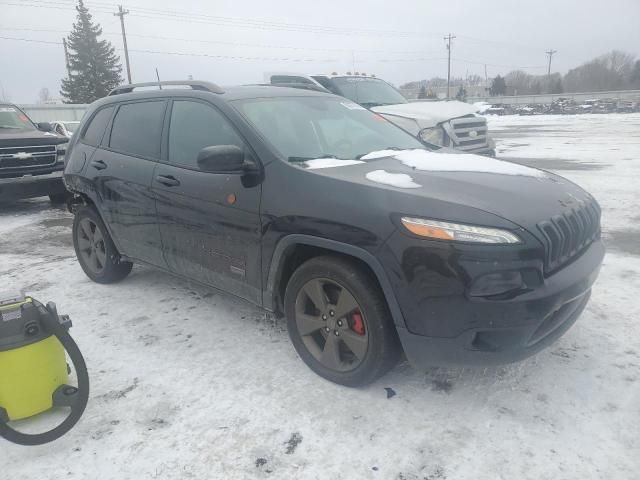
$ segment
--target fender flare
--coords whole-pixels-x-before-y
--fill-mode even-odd
[[[92,208],[100,218],[106,229],[121,258],[128,258],[123,254],[121,252],[121,247],[117,238],[113,234],[110,223],[106,222],[104,216],[96,202],[97,195],[94,197],[88,193],[75,190],[70,190],[74,195],[82,199],[81,206],[85,208]],[[71,212],[75,216],[78,204],[72,202]],[[90,203],[86,201],[90,199]]]
[[[385,271],[378,259],[371,253],[361,248],[334,240],[302,234],[290,234],[281,239],[277,244],[272,255],[266,286],[263,292],[263,305],[267,310],[274,311],[276,306],[274,301],[276,288],[281,276],[283,263],[287,250],[297,245],[307,245],[322,248],[359,259],[369,266],[375,275],[384,295],[395,325],[400,328],[406,328],[403,315]]]

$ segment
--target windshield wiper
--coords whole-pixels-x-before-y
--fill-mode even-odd
[[[330,158],[337,159],[338,157],[334,155],[329,154],[319,157],[306,157],[294,156],[288,157],[288,161],[292,163],[299,163],[317,159],[325,159]]]
[[[23,129],[20,127],[12,126],[8,125],[0,125],[0,128],[3,129]]]

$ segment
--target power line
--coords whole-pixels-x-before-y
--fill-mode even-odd
[[[124,10],[121,4],[120,6],[119,4],[118,11],[112,15],[120,17],[120,19],[122,36],[123,40],[125,58],[126,62],[127,75],[129,84],[133,83],[132,81],[129,56],[128,51],[127,41],[124,20],[124,15],[129,14],[129,10]]]
[[[44,5],[40,4],[26,3],[27,2],[34,2],[38,0],[26,0],[22,3],[4,2],[0,2],[3,5],[23,7],[46,8],[52,9],[63,10],[68,11],[72,5],[64,4],[58,4]],[[101,9],[98,7],[92,7],[93,12],[97,11],[101,13],[111,13],[111,10]]]
[[[309,62],[324,62],[329,63],[338,61],[334,59],[302,58],[288,57],[273,57],[251,56],[216,55],[200,53],[181,52],[156,50],[136,49],[129,49],[130,52],[138,53],[159,54],[182,56],[204,57],[221,59],[240,60],[255,60],[278,61]],[[64,44],[60,41],[53,41],[39,40],[15,37],[0,36],[0,39],[44,44],[59,45]]]
[[[217,40],[197,39],[178,37],[138,34],[127,32],[127,37],[132,37],[159,40],[169,40],[196,43],[225,45],[243,47],[251,47],[310,51],[337,52],[349,53],[353,52],[372,53],[399,54],[428,54],[437,53],[436,51],[416,50],[385,50],[377,49],[373,50],[365,49],[341,48],[325,48],[301,46],[281,45],[277,45],[261,43],[251,43]],[[59,30],[49,29],[45,27],[41,28],[28,28],[6,27],[0,26],[0,31],[23,31],[47,33],[68,33],[68,30]],[[121,32],[110,32],[104,31],[102,34],[112,36],[121,36]]]
[[[494,64],[483,61],[478,61],[462,59],[455,56],[455,61],[465,63],[471,64],[484,65],[501,68],[522,69],[536,69],[547,68],[543,65],[525,66],[514,65],[502,64]]]
[[[451,98],[450,97],[450,84],[451,62],[451,40],[457,38],[450,33],[443,39],[447,41],[448,60],[447,79],[447,99]]]
[[[52,41],[41,40],[31,39],[12,37],[0,36],[0,39],[9,40],[21,41],[33,43],[51,44],[58,45],[62,45],[62,42]]]
[[[341,35],[391,36],[398,37],[433,36],[436,34],[426,34],[422,32],[418,32],[391,30],[380,30],[356,28],[335,27],[298,23],[289,23],[242,18],[215,16],[200,13],[194,14],[172,11],[144,8],[140,7],[130,12],[132,16],[162,20],[181,21],[200,24],[212,24],[243,28],[254,28],[266,30],[294,31],[304,33],[336,34]],[[73,4],[52,0],[26,0],[20,4],[11,2],[0,2],[0,4],[27,7],[63,9],[71,8]],[[101,2],[90,8],[96,11],[105,12],[107,3]],[[87,2],[90,6],[93,2]]]

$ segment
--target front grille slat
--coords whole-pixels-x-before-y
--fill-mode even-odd
[[[548,220],[538,223],[538,230],[540,231],[545,249],[545,273],[552,273],[567,263],[573,258],[578,255],[600,236],[600,212],[598,206],[593,202],[588,202],[580,202],[578,206],[560,215],[555,216]]]
[[[38,167],[54,165],[57,161],[57,149],[56,145],[44,145],[40,146],[28,146],[8,147],[0,148],[0,170],[9,169],[14,169]]]
[[[487,141],[488,131],[486,119],[482,117],[468,116],[470,117],[462,117],[453,119],[448,122],[447,132],[456,148],[462,150],[474,150],[487,145]],[[471,131],[475,132],[475,136],[470,135]]]

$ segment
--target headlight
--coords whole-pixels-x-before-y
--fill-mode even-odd
[[[65,144],[60,144],[56,146],[57,160],[58,162],[63,161],[65,156],[68,143],[63,143]]]
[[[408,217],[402,217],[401,221],[403,225],[409,232],[422,237],[443,240],[478,243],[495,244],[512,244],[521,243],[522,241],[518,236],[509,231],[500,229],[438,221],[434,220]]]
[[[441,146],[444,146],[444,130],[440,127],[434,127],[430,128],[426,128],[420,131],[419,134],[420,139],[425,142]]]

